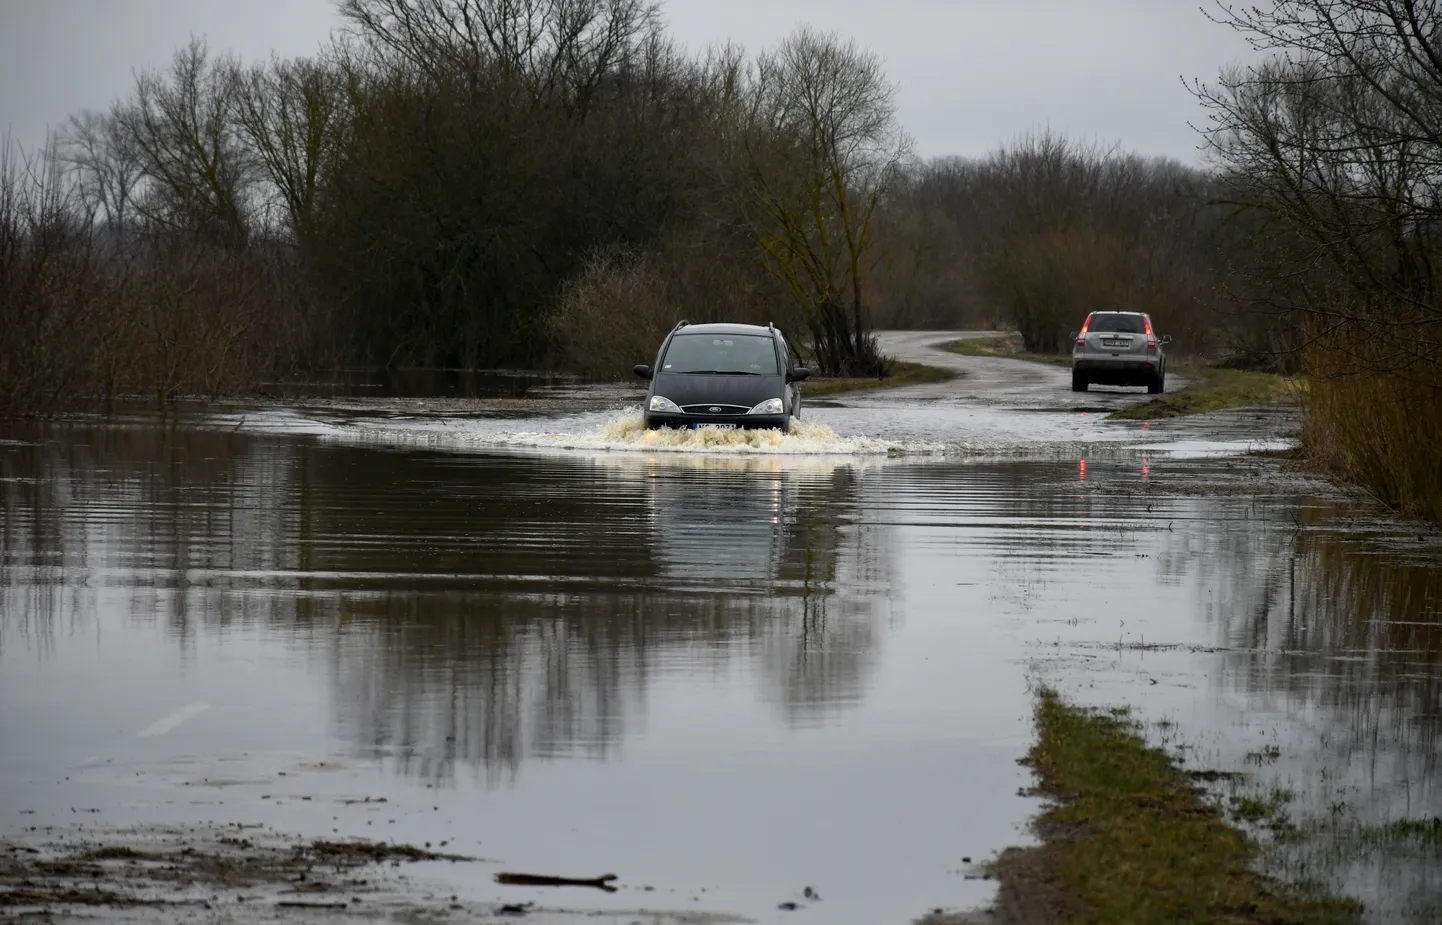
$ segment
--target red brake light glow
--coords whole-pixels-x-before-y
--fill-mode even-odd
[[[1158,347],[1158,342],[1153,330],[1149,317],[1144,316],[1144,322],[1145,332],[1147,336],[1147,344],[1149,348],[1154,349]]]
[[[1085,346],[1085,336],[1088,330],[1090,322],[1094,316],[1090,313],[1085,320],[1075,341],[1075,346]]]

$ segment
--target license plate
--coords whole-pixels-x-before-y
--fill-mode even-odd
[[[1103,340],[1103,346],[1110,347],[1121,347],[1129,345],[1129,341],[1113,338],[1107,338]]]
[[[736,429],[738,425],[730,423],[708,424],[695,423],[691,425],[692,429],[699,429],[703,427],[713,427],[719,429],[723,429],[727,430],[732,429]]]

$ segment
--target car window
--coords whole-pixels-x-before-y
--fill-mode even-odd
[[[1088,332],[1108,332],[1141,334],[1146,332],[1142,316],[1129,314],[1097,314],[1092,316],[1088,328]]]
[[[662,371],[670,373],[713,373],[775,375],[780,373],[776,349],[770,336],[763,336],[739,334],[733,335],[687,334],[674,337],[662,361]]]

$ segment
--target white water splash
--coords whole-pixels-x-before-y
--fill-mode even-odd
[[[705,426],[692,430],[648,430],[640,413],[630,412],[612,419],[589,431],[571,434],[514,433],[496,437],[496,443],[509,446],[529,446],[592,450],[643,451],[649,453],[670,453],[798,455],[892,455],[924,451],[922,447],[905,445],[882,439],[864,436],[842,437],[827,425],[800,421],[794,422],[789,433],[771,429],[734,429]]]
[[[438,418],[434,426],[416,426],[413,420],[404,425],[375,422],[357,423],[340,429],[346,432],[335,436],[360,442],[458,449],[506,448],[750,456],[872,456],[935,455],[945,451],[941,444],[903,443],[867,436],[841,436],[825,424],[796,421],[788,434],[772,429],[733,429],[705,426],[692,430],[648,430],[638,409],[629,409],[604,420],[569,432],[500,431],[467,427],[468,422],[445,422]]]

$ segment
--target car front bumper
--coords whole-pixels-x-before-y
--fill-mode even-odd
[[[647,429],[658,429],[663,427],[688,429],[710,425],[715,425],[748,429],[779,429],[785,431],[789,430],[790,415],[784,414],[766,415],[758,414],[736,415],[711,415],[680,413],[646,412],[644,418]]]

